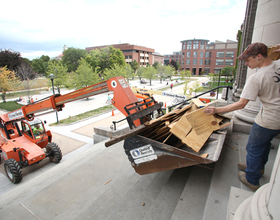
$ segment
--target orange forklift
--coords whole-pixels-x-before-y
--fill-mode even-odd
[[[114,95],[112,100],[112,104],[125,115],[131,129],[135,128],[151,119],[152,116],[155,111],[162,115],[162,104],[155,101],[153,97],[143,96],[141,99],[141,94],[136,97],[123,77],[115,77],[108,80],[86,87],[64,95],[57,94],[22,107],[19,109],[0,116],[0,150],[3,155],[5,172],[9,180],[14,184],[19,183],[22,179],[22,168],[38,163],[47,157],[54,163],[59,163],[62,158],[62,154],[58,145],[52,141],[52,136],[51,132],[46,130],[43,122],[39,119],[34,117],[62,110],[66,103],[96,95],[113,91]]]

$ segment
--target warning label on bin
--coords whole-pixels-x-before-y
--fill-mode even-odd
[[[149,143],[148,145],[142,146],[142,147],[131,150],[130,153],[134,160],[135,159],[143,157],[154,154],[155,153],[153,148]]]

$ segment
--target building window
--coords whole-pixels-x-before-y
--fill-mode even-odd
[[[228,51],[230,52],[226,52],[226,57],[234,57],[234,51]]]
[[[199,41],[194,41],[193,45],[193,49],[198,49],[199,43]]]
[[[197,59],[193,59],[193,65],[197,65]]]
[[[182,56],[184,58],[185,53],[183,51]]]
[[[181,64],[184,65],[184,60],[182,59],[181,63],[182,62]]]
[[[186,61],[186,65],[190,65],[190,59],[187,59]]]
[[[187,52],[187,57],[190,57],[190,52]]]
[[[185,50],[185,41],[183,44],[183,50]]]
[[[217,52],[217,57],[224,57],[224,52]]]
[[[205,58],[210,58],[211,56],[211,52],[206,52],[205,54]]]
[[[210,70],[209,68],[204,68],[204,73],[207,74],[211,71]]]
[[[204,49],[204,41],[201,41],[200,44],[200,49]]]
[[[205,59],[205,65],[210,65],[211,62],[210,61],[212,60],[208,59]]]
[[[187,43],[187,49],[192,49],[192,43],[193,42],[189,41]]]
[[[200,65],[203,65],[203,59],[200,59]]]
[[[226,59],[225,61],[225,65],[233,65],[233,59]]]
[[[200,57],[203,58],[204,52],[200,52]]]
[[[222,59],[216,59],[216,65],[224,65],[224,60]]]
[[[194,51],[193,53],[193,57],[197,57],[197,51]]]
[[[215,74],[219,74],[221,71],[221,69],[215,69]]]

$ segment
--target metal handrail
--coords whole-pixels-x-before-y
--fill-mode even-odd
[[[112,121],[113,125],[113,129],[111,126],[110,128],[115,131],[116,129],[116,124],[125,120],[127,119],[125,118],[122,119],[118,121]]]
[[[212,91],[217,90],[220,88],[227,88],[225,99],[227,102],[228,98],[228,90],[231,89],[232,91],[233,87],[228,85],[229,86],[219,86],[210,90],[207,91],[195,96],[183,101],[172,106],[169,106],[168,109],[170,112],[172,108],[179,105],[187,104],[189,100],[190,101],[192,99],[199,97]],[[218,91],[217,94],[216,99],[218,99]]]

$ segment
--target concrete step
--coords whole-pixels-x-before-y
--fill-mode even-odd
[[[141,181],[137,182],[123,198],[116,205],[112,210],[106,219],[143,219],[156,199],[173,172],[172,170],[163,172],[141,176]]]
[[[157,198],[152,205],[148,213],[146,214],[144,219],[156,219],[167,220],[171,219],[177,204],[179,200],[190,175],[192,168],[193,167],[185,167],[187,168],[183,168],[174,170],[168,181],[167,181]]]
[[[171,220],[192,219],[203,219],[204,210],[206,203],[212,177],[213,169],[213,164],[209,164],[211,165],[195,166],[193,167],[189,178],[186,184],[179,200],[172,216]]]

